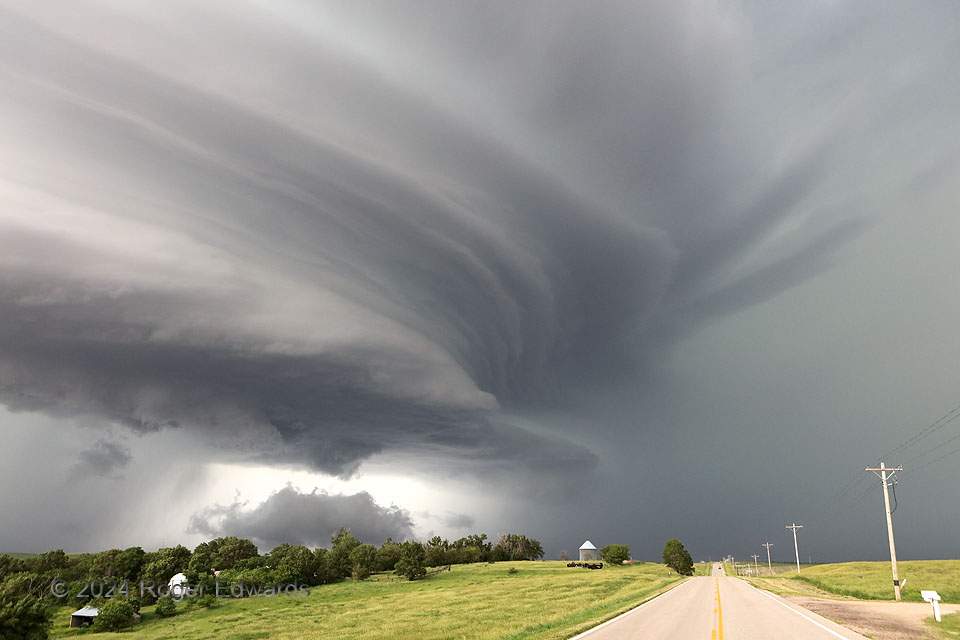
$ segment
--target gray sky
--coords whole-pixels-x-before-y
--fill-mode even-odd
[[[433,2],[4,3],[0,17],[0,397],[1,551],[192,544],[221,533],[249,536],[265,550],[281,541],[323,544],[343,524],[371,543],[393,538],[520,532],[542,539],[551,557],[583,542],[630,544],[636,558],[657,559],[666,539],[679,536],[696,557],[758,554],[769,539],[779,559],[792,552],[787,523],[801,522],[801,556],[816,560],[881,559],[886,553],[881,494],[862,470],[960,404],[957,196],[960,192],[960,89],[953,80],[960,57],[956,3],[761,2],[461,3]],[[895,517],[901,557],[956,557],[958,454],[959,419],[946,422],[887,461],[904,464]]]

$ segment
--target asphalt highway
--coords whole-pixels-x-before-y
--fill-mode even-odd
[[[862,636],[781,598],[756,589],[738,578],[724,576],[721,564],[715,563],[711,577],[694,577],[662,595],[621,616],[577,636],[575,640],[625,640],[629,639],[676,640],[868,640]]]

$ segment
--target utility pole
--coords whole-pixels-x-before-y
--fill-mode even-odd
[[[898,576],[897,563],[890,505],[888,490],[888,480],[892,479],[895,472],[902,470],[902,466],[887,468],[882,461],[879,468],[874,468],[868,467],[864,470],[873,472],[881,478],[882,482],[889,542],[895,597],[896,601],[901,601],[901,590],[900,581]]]
[[[800,567],[798,550],[797,539],[797,529],[803,528],[803,525],[798,525],[794,524],[786,526],[787,529],[792,529],[795,546],[796,562],[797,569],[798,575],[800,572]]]
[[[768,560],[768,571],[772,576],[772,566],[770,556],[770,548],[774,544],[767,542],[762,544],[762,546],[766,547]]]
[[[755,562],[755,569],[758,576],[759,572],[757,560],[759,556],[758,554],[753,554],[752,556]]]

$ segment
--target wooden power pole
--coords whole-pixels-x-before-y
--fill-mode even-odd
[[[902,470],[902,466],[887,468],[883,462],[880,462],[880,466],[876,468],[868,467],[864,470],[873,472],[881,478],[883,488],[890,553],[895,597],[896,601],[901,601],[901,589],[898,574],[892,519],[888,489],[888,481],[892,478],[894,473]]]
[[[792,529],[795,546],[796,561],[796,565],[798,573],[800,573],[800,568],[798,548],[797,541],[797,529],[803,528],[803,525],[798,525],[794,524],[786,526],[785,528]]]
[[[770,549],[773,545],[773,543],[767,542],[762,544],[762,546],[766,547],[768,560],[768,571],[772,576],[772,567],[770,555]]]

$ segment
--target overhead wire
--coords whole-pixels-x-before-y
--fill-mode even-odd
[[[960,447],[944,454],[921,465],[910,470],[909,470],[912,474],[931,465],[935,463],[945,459],[958,453],[960,453]],[[905,471],[901,473],[907,473]]]
[[[902,452],[906,451],[930,436],[938,432],[949,424],[960,418],[960,404],[941,416],[895,447],[877,458],[876,463]],[[832,497],[822,504],[819,510],[829,513],[844,505],[853,506],[865,498],[874,489],[872,485],[855,496],[851,501],[848,495],[870,477],[862,473],[858,473],[850,478]],[[960,433],[935,446],[909,459],[907,463],[916,461],[930,454],[959,439]],[[910,470],[915,472],[928,466],[960,452],[960,447]],[[896,505],[896,496],[894,500]]]
[[[907,460],[904,464],[908,464],[921,458],[940,449],[944,446],[959,439],[960,439],[960,433],[930,449]]]
[[[888,452],[880,456],[877,461],[883,460],[899,453],[913,446],[920,441],[933,434],[960,417],[960,405],[958,405],[907,440]]]

